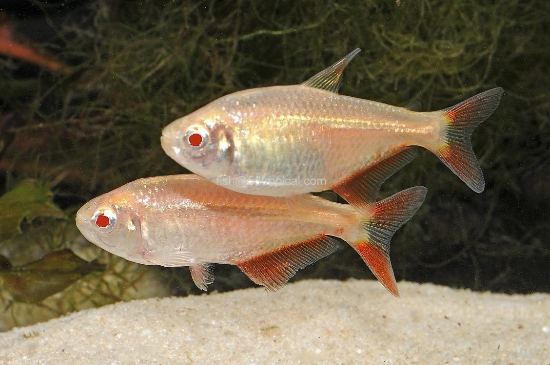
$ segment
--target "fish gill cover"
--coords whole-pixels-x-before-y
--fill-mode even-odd
[[[546,266],[550,252],[548,244],[549,141],[550,103],[546,24],[550,21],[550,4],[546,1],[405,1],[381,3],[355,0],[343,3],[329,1],[220,2],[204,1],[120,3],[72,1],[47,5],[34,1],[32,13],[15,10],[0,17],[0,145],[1,188],[5,194],[27,178],[36,178],[53,190],[53,200],[46,206],[62,209],[69,220],[46,217],[27,221],[15,237],[0,240],[3,274],[28,273],[51,254],[68,248],[86,262],[64,254],[67,261],[90,269],[49,297],[28,294],[32,300],[23,301],[19,287],[16,296],[6,291],[0,295],[7,310],[3,328],[30,323],[74,310],[142,296],[193,292],[189,275],[180,269],[157,269],[129,263],[88,245],[74,228],[75,209],[91,198],[140,177],[177,173],[184,171],[163,153],[159,143],[160,130],[170,122],[227,93],[252,87],[301,83],[358,46],[364,50],[347,68],[340,93],[398,105],[420,100],[425,110],[439,110],[496,85],[506,89],[502,104],[491,119],[479,126],[473,137],[474,149],[481,163],[487,185],[483,195],[474,194],[428,152],[383,185],[383,196],[414,185],[426,185],[430,193],[413,222],[406,225],[393,241],[391,255],[397,280],[427,281],[458,287],[508,292],[549,291]],[[297,278],[363,278],[370,275],[350,248],[302,271]],[[214,289],[227,290],[251,285],[236,269],[218,266]],[[34,50],[39,59],[26,59],[1,45],[7,39]],[[39,29],[49,29],[50,39],[32,42]],[[164,280],[166,290],[156,291],[158,280]],[[53,61],[64,67],[51,67]]]

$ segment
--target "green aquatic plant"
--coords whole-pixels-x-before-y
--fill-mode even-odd
[[[34,221],[25,229],[24,233],[0,242],[0,306],[0,331],[16,326],[23,326],[42,321],[75,311],[105,305],[119,301],[154,296],[164,296],[168,294],[167,288],[161,284],[161,277],[155,268],[135,264],[109,254],[84,240],[72,222],[65,220],[53,225],[51,220]]]
[[[64,212],[51,201],[52,194],[49,189],[33,179],[27,179],[22,181],[12,190],[0,197],[0,241],[9,239],[21,233],[21,224],[24,218],[29,225],[35,219],[39,217],[66,218]]]
[[[10,294],[13,301],[34,304],[40,303],[49,296],[62,291],[89,273],[95,271],[103,271],[103,267],[93,262],[88,262],[75,255],[71,250],[64,249],[59,251],[55,251],[46,255],[37,261],[22,266],[14,267],[6,258],[1,257],[3,262],[1,266],[0,275],[2,282],[2,288]]]
[[[107,304],[119,301],[151,296],[164,296],[168,291],[157,282],[161,279],[155,269],[138,265],[110,255],[85,241],[74,225],[74,221],[66,219],[66,213],[52,201],[53,194],[46,184],[34,179],[24,179],[0,198],[0,309],[0,331],[49,319],[73,311]]]

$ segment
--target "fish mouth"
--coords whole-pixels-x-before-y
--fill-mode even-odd
[[[180,153],[180,148],[175,146],[173,142],[174,138],[173,136],[166,132],[166,127],[164,131],[163,129],[163,135],[160,136],[161,145],[166,154],[171,158],[177,161],[177,157]]]
[[[97,245],[96,243],[98,238],[94,233],[90,231],[90,229],[88,221],[82,214],[77,214],[75,219],[76,225],[82,235],[90,242]]]
[[[86,219],[81,216],[80,214],[77,214],[75,218],[75,223],[80,232],[84,235],[83,231],[86,226]]]
[[[97,246],[101,247],[101,245],[105,246],[105,249],[110,248],[114,248],[117,246],[113,245],[107,244],[100,235],[92,231],[90,227],[89,220],[83,215],[78,212],[75,218],[75,222],[77,227],[83,236],[90,242]]]
[[[172,148],[172,144],[170,138],[163,134],[160,138],[162,147],[165,151],[170,149]]]

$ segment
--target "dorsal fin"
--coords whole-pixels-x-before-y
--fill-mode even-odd
[[[255,283],[264,286],[271,291],[275,291],[281,288],[298,270],[303,268],[336,251],[339,245],[337,240],[331,237],[321,235],[321,236],[293,244],[291,243],[276,250],[265,253],[236,263],[239,268]]]
[[[337,62],[331,66],[320,72],[315,75],[306,81],[302,83],[302,85],[312,87],[329,91],[337,93],[341,85],[341,77],[345,68],[354,57],[360,52],[359,47],[353,51]]]
[[[331,188],[350,204],[366,212],[369,208],[371,204],[375,203],[381,186],[385,180],[413,160],[418,154],[416,147],[406,147],[400,150],[389,157],[385,157],[379,162],[360,171]]]

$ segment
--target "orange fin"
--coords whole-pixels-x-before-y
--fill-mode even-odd
[[[484,190],[485,184],[481,168],[472,149],[471,136],[475,128],[491,115],[498,106],[504,91],[501,87],[497,87],[476,95],[452,107],[443,110],[447,125],[445,134],[442,138],[442,146],[438,149],[435,152],[442,162],[448,167],[475,192],[480,193]]]
[[[360,171],[331,188],[349,203],[365,212],[369,210],[371,205],[375,202],[381,186],[385,180],[413,160],[418,155],[417,148],[413,147],[405,147],[392,155],[383,159],[383,160]]]
[[[345,68],[354,57],[360,52],[359,47],[353,51],[337,62],[331,66],[320,72],[315,75],[306,81],[302,83],[302,85],[312,87],[337,93],[341,85],[341,77]]]
[[[67,67],[62,67],[60,63],[50,56],[38,52],[32,47],[18,42],[13,38],[21,38],[21,36],[15,37],[15,29],[10,20],[4,13],[0,13],[0,54],[2,54],[41,66],[55,72],[61,69],[65,74],[71,70]]]
[[[383,248],[373,245],[368,242],[359,242],[353,246],[372,272],[388,291],[389,291],[395,296],[399,296],[397,285],[391,263],[390,261],[389,252],[385,252]]]
[[[207,291],[207,285],[213,283],[214,277],[212,271],[212,265],[208,263],[197,263],[189,266],[191,276],[196,286],[203,291]]]
[[[274,251],[268,252],[237,263],[237,265],[251,280],[257,284],[265,286],[269,291],[275,291],[281,288],[298,270],[303,268],[334,252],[338,249],[338,240],[324,235],[315,238],[290,245],[282,247]]]
[[[373,214],[362,222],[362,228],[366,234],[365,238],[355,243],[351,244],[381,283],[395,296],[399,296],[396,282],[391,264],[389,255],[390,247],[390,241],[395,232],[409,220],[416,212],[424,201],[427,191],[425,187],[418,186],[404,190],[376,203],[373,209]]]

